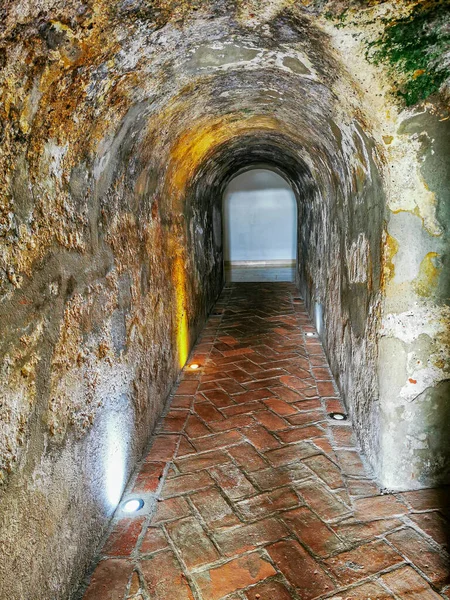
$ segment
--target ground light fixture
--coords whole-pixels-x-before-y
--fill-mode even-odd
[[[338,421],[347,420],[347,415],[343,413],[337,412],[333,412],[328,414],[329,418],[333,419]]]
[[[140,498],[131,498],[133,499],[129,499],[122,504],[122,511],[126,513],[134,513],[139,511],[144,505],[144,501]]]
[[[200,365],[196,363],[193,363],[189,365],[189,368],[193,370],[199,369]]]

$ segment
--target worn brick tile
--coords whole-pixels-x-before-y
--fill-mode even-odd
[[[165,526],[170,537],[180,553],[188,569],[192,569],[201,565],[213,562],[219,558],[219,554],[209,538],[205,533],[197,519],[192,516],[187,518],[169,523]]]
[[[324,432],[321,428],[315,425],[300,427],[293,427],[287,431],[278,432],[278,437],[285,443],[290,443],[313,438],[323,436]]]
[[[288,403],[296,403],[302,401],[303,397],[296,392],[284,386],[280,386],[282,387],[270,388],[273,393],[281,399]]]
[[[302,503],[293,489],[284,487],[284,488],[274,490],[257,495],[238,502],[236,505],[240,512],[246,520],[254,520],[259,518],[266,517],[284,510],[298,506]]]
[[[255,424],[254,426],[244,428],[241,430],[246,439],[259,450],[264,450],[276,448],[280,446],[280,444],[263,426]]]
[[[325,487],[314,481],[306,481],[295,486],[297,491],[299,492],[306,502],[323,520],[328,521],[343,517],[349,514],[349,510],[345,505],[340,502],[338,498]]]
[[[190,455],[196,452],[195,448],[192,445],[184,436],[181,436],[180,442],[176,453],[176,457],[179,458],[185,456]]]
[[[199,380],[183,380],[179,385],[176,391],[176,395],[192,395],[196,393],[199,384]]]
[[[245,391],[245,388],[240,384],[233,379],[229,379],[221,380],[220,383],[220,387],[228,394],[237,394]]]
[[[214,482],[211,478],[208,473],[202,471],[194,474],[182,475],[166,481],[163,487],[162,494],[163,498],[167,498],[198,490],[213,484]]]
[[[402,557],[383,541],[375,541],[346,552],[341,553],[336,556],[326,559],[325,563],[343,585],[348,585],[358,581],[403,561]]]
[[[200,403],[195,403],[194,409],[198,416],[206,422],[206,423],[216,421],[224,420],[225,417],[220,413],[212,403],[208,402],[204,402]]]
[[[191,415],[188,419],[185,428],[185,432],[190,439],[202,436],[207,435],[211,432],[201,420],[195,415]]]
[[[174,396],[174,397],[171,402],[171,408],[174,409],[180,409],[182,408],[187,409],[191,408],[192,405],[194,400],[194,396],[192,395],[188,395],[184,396],[180,395],[181,396]]]
[[[269,562],[263,559],[255,553],[253,553],[237,558],[217,567],[201,573],[196,574],[195,578],[204,598],[210,600],[218,600],[235,591],[244,589],[260,581],[268,578],[276,574],[275,570]],[[175,596],[167,596],[167,598],[178,598]]]
[[[307,442],[303,441],[283,447],[267,451],[264,455],[273,466],[279,466],[284,465],[301,460],[314,455],[318,454],[318,450],[316,449]]]
[[[155,492],[157,489],[161,479],[166,463],[159,461],[157,462],[147,462],[143,464],[136,478],[132,491],[135,492]]]
[[[266,428],[270,431],[275,431],[279,430],[284,429],[290,425],[283,419],[270,411],[261,411],[255,414],[255,420],[257,421]]]
[[[375,519],[405,514],[407,511],[407,507],[394,496],[390,495],[379,495],[379,496],[357,499],[354,502],[355,514],[355,518],[361,521],[371,521]]]
[[[362,523],[353,521],[342,524],[336,525],[333,527],[340,537],[346,541],[353,543],[362,542],[374,538],[379,535],[389,532],[403,525],[401,520],[393,518],[388,519],[380,519],[375,521]]]
[[[226,495],[228,497],[233,500],[236,500],[255,494],[256,490],[252,484],[236,466],[229,464],[213,467],[210,472]]]
[[[326,437],[318,437],[320,438],[315,438],[311,441],[314,446],[321,450],[326,454],[333,460],[337,460],[337,458],[333,448],[330,443],[329,439]],[[342,466],[339,462],[339,464],[342,469]],[[344,474],[346,472],[343,470]]]
[[[172,551],[161,551],[140,562],[140,567],[148,588],[152,600],[166,600],[170,599],[183,600],[194,600],[194,596],[179,564]]]
[[[211,528],[227,527],[239,524],[239,520],[233,512],[231,508],[217,489],[213,488],[208,489],[191,495],[190,498],[194,505],[200,513],[207,524]]]
[[[352,588],[344,590],[335,595],[328,597],[328,600],[390,600],[395,597],[377,583],[373,582],[369,582]]]
[[[146,458],[145,462],[150,462],[167,461],[173,458],[180,436],[178,435],[157,435]]]
[[[387,539],[404,555],[409,559],[439,588],[450,583],[450,562],[447,555],[437,552],[431,544],[414,530],[409,527],[393,533],[387,536]]]
[[[321,521],[309,508],[303,506],[287,512],[282,515],[284,521],[300,540],[300,541],[306,545],[316,554],[322,556],[326,556],[346,549],[347,545],[335,534],[333,530]]]
[[[157,503],[155,514],[153,516],[151,522],[153,526],[164,521],[178,519],[190,515],[190,509],[185,499],[180,497],[174,497]]]
[[[251,473],[251,477],[259,488],[264,491],[285,486],[295,482],[301,481],[309,476],[308,470],[300,463],[292,463],[285,466],[277,467],[272,467]]]
[[[122,518],[115,526],[106,543],[102,551],[105,556],[129,556],[135,548],[137,541],[142,529],[144,521],[144,517]]]
[[[325,408],[327,413],[337,412],[341,412],[345,413],[346,411],[344,406],[340,399],[336,398],[329,398],[325,399]]]
[[[227,449],[228,454],[242,467],[244,471],[250,472],[268,467],[265,461],[255,449],[255,448],[248,443],[244,443]]]
[[[297,412],[295,414],[286,417],[287,421],[292,425],[311,425],[325,420],[325,412],[321,411]]]
[[[183,410],[178,410],[176,411],[172,411],[172,414],[166,415],[160,427],[160,431],[164,433],[178,433],[182,431],[186,422],[187,417],[189,413]]]
[[[437,543],[443,546],[447,546],[449,543],[450,529],[450,523],[438,512],[434,511],[425,513],[409,514],[409,518],[420,528],[427,534]]]
[[[319,454],[306,459],[302,462],[309,468],[332,489],[343,488],[344,483],[340,469],[329,458],[324,455]]]
[[[286,402],[280,398],[276,397],[271,397],[263,400],[264,404],[274,412],[281,416],[292,415],[297,413],[296,409],[293,405]]]
[[[347,483],[349,494],[352,496],[374,496],[379,494],[380,490],[376,484],[372,481],[364,479],[357,479],[351,478],[347,479]]]
[[[355,451],[341,450],[337,450],[336,454],[338,458],[340,466],[342,470],[346,475],[357,476],[364,476],[366,473],[365,468],[360,458],[358,453]]]
[[[202,393],[209,401],[217,407],[221,408],[229,406],[236,404],[231,398],[227,392],[223,391],[218,389]]]
[[[444,513],[450,511],[450,485],[444,488],[432,489],[425,489],[402,493],[401,496],[415,511],[438,509],[442,510]]]
[[[230,461],[230,457],[222,451],[218,450],[218,451],[207,452],[203,454],[193,456],[175,461],[175,464],[181,473],[188,473],[208,468],[215,465],[222,464]]]
[[[346,448],[354,448],[356,444],[356,438],[351,427],[347,426],[332,426],[330,429],[335,445],[339,447]]]
[[[245,592],[245,597],[249,600],[292,600],[292,595],[284,585],[278,581],[274,580],[268,580],[260,583]]]
[[[245,440],[240,432],[235,430],[223,432],[203,437],[193,439],[192,443],[200,453],[208,450],[225,448],[241,442]]]
[[[237,527],[230,528],[222,530],[214,536],[222,552],[227,556],[232,556],[243,553],[259,546],[277,541],[289,535],[289,530],[283,523],[273,518],[269,518],[250,524],[241,525]]]
[[[232,429],[250,426],[255,424],[255,420],[252,415],[242,414],[238,414],[227,418],[223,421],[219,421],[213,422],[209,424],[212,430],[216,432],[224,431],[228,431]]]
[[[82,600],[123,600],[127,588],[128,582],[133,570],[133,565],[130,561],[122,559],[108,559],[100,562],[97,566],[92,576],[87,590]]]
[[[386,574],[380,577],[384,584],[398,596],[405,600],[439,600],[441,596],[434,592],[426,580],[425,580],[413,569],[409,565]]]
[[[259,400],[270,397],[272,394],[269,389],[265,388],[253,390],[238,394],[233,395],[233,400],[240,404],[248,403],[250,402]]]
[[[247,403],[222,409],[222,412],[228,417],[240,414],[250,414],[261,410],[265,410],[265,406],[259,401],[254,401],[256,402]]]
[[[268,553],[277,566],[292,586],[300,590],[302,600],[311,600],[327,593],[332,592],[335,587],[331,579],[317,562],[295,541],[281,541],[267,548]]]
[[[155,527],[149,527],[146,531],[139,549],[141,554],[148,554],[164,549],[168,547],[168,542],[164,533],[162,529]]]

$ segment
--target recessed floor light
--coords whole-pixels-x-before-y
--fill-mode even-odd
[[[144,501],[140,498],[134,498],[124,502],[122,506],[122,511],[126,513],[133,513],[139,511],[144,505]]]
[[[345,420],[347,420],[347,415],[343,413],[337,412],[333,412],[328,415],[331,419],[340,421]]]
[[[195,363],[191,364],[189,366],[190,369],[195,370],[199,368],[200,366],[199,364]]]

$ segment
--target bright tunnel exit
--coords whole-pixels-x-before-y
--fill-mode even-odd
[[[295,269],[297,254],[297,205],[295,196],[291,187],[282,176],[271,170],[262,168],[254,168],[238,175],[230,181],[225,191],[223,201],[224,245],[224,257],[226,277],[228,281],[295,281]]]

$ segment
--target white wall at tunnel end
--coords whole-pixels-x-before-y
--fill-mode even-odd
[[[224,230],[224,262],[239,263],[264,262],[269,263],[273,262],[289,264],[296,260],[297,205],[294,194],[289,184],[278,173],[265,169],[253,169],[235,177],[228,186],[224,194],[223,204]]]

